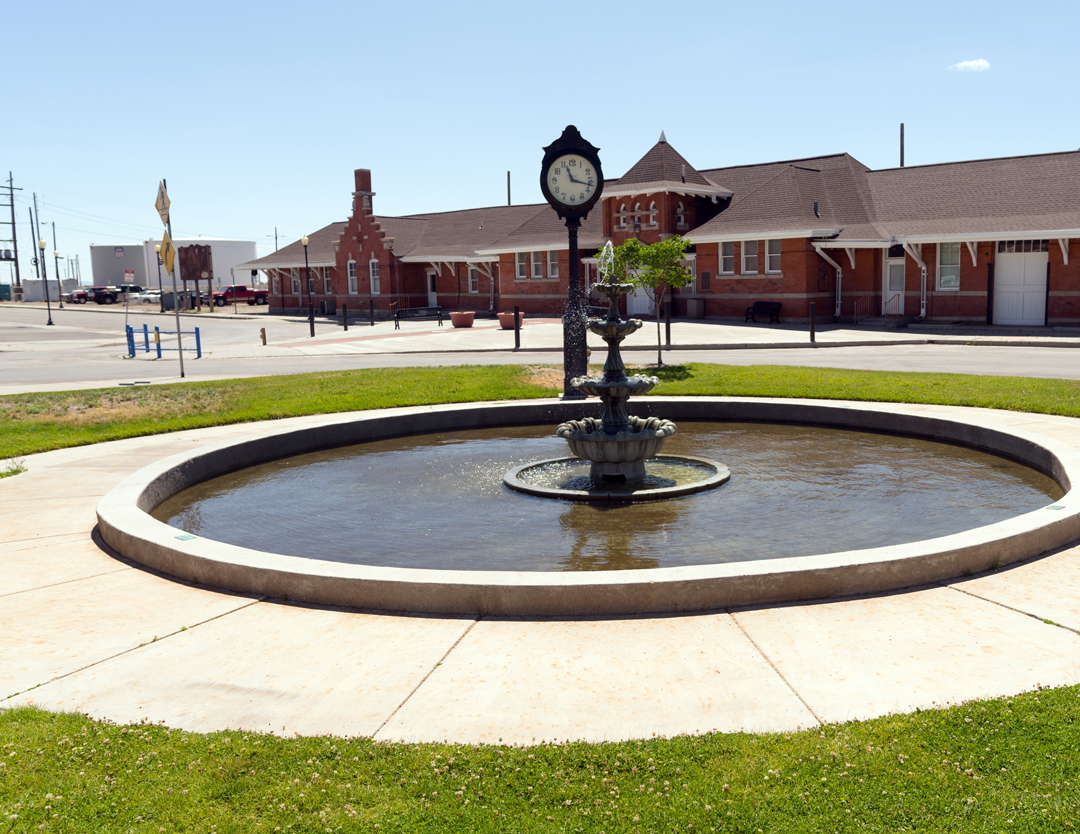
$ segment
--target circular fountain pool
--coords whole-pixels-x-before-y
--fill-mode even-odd
[[[169,574],[215,586],[297,600],[389,610],[530,615],[685,611],[885,590],[943,579],[1036,555],[1080,537],[1080,514],[1069,493],[1073,473],[1080,472],[1080,453],[1048,431],[1027,431],[988,411],[860,403],[653,397],[642,399],[638,412],[665,414],[689,426],[672,452],[704,453],[731,466],[732,481],[710,492],[658,503],[628,505],[632,536],[623,540],[622,525],[605,527],[608,507],[546,500],[512,493],[500,483],[506,468],[562,453],[561,441],[550,436],[550,426],[581,410],[581,404],[542,401],[403,409],[218,430],[234,438],[166,459],[131,476],[111,491],[98,506],[99,528],[104,540],[123,555]],[[254,467],[316,474],[306,486],[283,490],[269,538],[252,547],[206,537],[186,518],[183,531],[149,515],[186,489]],[[842,452],[800,438],[804,426],[900,435],[858,434],[855,447]],[[945,477],[968,466],[970,449],[997,454],[967,486]],[[997,478],[1022,492],[999,506],[970,490]],[[788,423],[760,427],[744,453],[726,444],[736,423]],[[496,428],[503,438],[476,458],[474,443],[453,431]],[[386,464],[394,456],[407,456],[410,442],[436,461],[402,472]],[[925,440],[941,440],[969,448],[945,447],[935,465],[919,468]],[[349,464],[339,472],[315,457],[303,468],[288,462],[329,449]],[[204,534],[225,539],[231,522],[209,503],[198,511],[206,522],[219,513],[225,525]],[[757,496],[738,491],[754,469],[770,489]],[[251,494],[233,507],[239,514],[262,510],[263,499]],[[715,436],[700,447],[693,421],[710,424]],[[922,492],[923,504],[901,510],[897,497]],[[822,477],[818,464],[828,457],[840,463],[838,473]],[[294,548],[290,543],[320,527],[325,535]],[[350,443],[368,446],[366,454],[338,455]],[[421,442],[394,440],[406,433],[437,436]],[[910,455],[898,466],[886,467],[883,458]],[[1014,460],[1038,471],[1015,469]]]
[[[722,488],[682,498],[621,505],[554,502],[510,491],[502,485],[502,470],[511,462],[523,478],[533,469],[567,491],[588,480],[589,460],[544,467],[534,462],[561,450],[563,443],[548,426],[524,426],[436,433],[375,441],[279,459],[202,482],[171,497],[153,510],[154,517],[185,533],[256,550],[298,557],[389,567],[458,570],[571,571],[647,569],[792,557],[899,544],[974,529],[1053,503],[1063,492],[1052,479],[1014,461],[958,446],[912,438],[802,426],[684,422],[665,447],[672,455],[650,461],[651,479],[642,488],[702,482],[704,464],[677,455],[695,452],[727,462],[734,474]]]

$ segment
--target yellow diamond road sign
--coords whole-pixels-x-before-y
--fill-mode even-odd
[[[164,181],[159,184],[158,194],[155,205],[163,223],[167,225],[169,218],[169,211],[170,201],[165,188]]]
[[[175,255],[175,250],[167,230],[163,235],[162,246],[160,255],[169,274],[172,274]]]

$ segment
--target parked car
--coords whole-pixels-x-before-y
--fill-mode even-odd
[[[129,299],[131,303],[150,304],[156,304],[160,305],[161,301],[161,290],[153,289],[150,289],[133,296]]]
[[[145,291],[141,285],[133,284],[121,284],[118,288],[122,294],[125,294],[132,298],[136,295],[140,294]]]
[[[120,295],[119,288],[112,286],[94,286],[87,288],[88,298],[99,304],[112,304],[116,303]]]
[[[245,285],[228,285],[212,292],[213,303],[218,307],[244,300],[248,305],[267,304],[267,290],[252,289]],[[212,295],[204,292],[202,298],[205,303],[209,303]]]
[[[63,299],[69,303],[85,304],[89,299],[88,290],[80,288],[67,293]]]

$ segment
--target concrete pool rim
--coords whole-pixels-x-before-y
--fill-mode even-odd
[[[241,436],[163,459],[132,474],[103,497],[96,510],[102,539],[126,558],[169,575],[214,587],[301,602],[388,611],[503,616],[565,616],[681,613],[889,591],[963,576],[1037,556],[1080,539],[1080,504],[1072,496],[1072,484],[1080,470],[1080,448],[1046,430],[1057,418],[1001,412],[971,408],[838,401],[709,397],[675,398],[648,397],[635,404],[635,413],[684,421],[784,423],[911,436],[967,446],[1020,461],[1054,478],[1066,493],[1058,502],[990,525],[939,538],[878,548],[760,561],[639,570],[569,573],[429,570],[356,565],[271,554],[188,535],[152,518],[148,513],[155,505],[190,485],[241,468],[305,452],[402,435],[528,424],[555,424],[582,411],[582,403],[539,400],[416,407],[333,415],[310,425],[248,424]]]

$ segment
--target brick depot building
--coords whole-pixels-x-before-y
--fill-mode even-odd
[[[1080,151],[879,170],[871,170],[847,154],[724,168],[696,169],[661,136],[660,141],[619,179],[605,181],[603,198],[580,228],[581,275],[590,283],[596,280],[595,251],[610,239],[616,246],[633,235],[647,244],[678,233],[693,243],[689,264],[696,281],[673,295],[674,315],[742,318],[746,308],[759,299],[780,301],[782,321],[807,320],[811,301],[821,316],[902,315],[929,321],[1031,326],[1080,324]],[[498,312],[517,305],[528,314],[561,314],[567,297],[569,269],[566,228],[547,204],[494,207],[387,218],[374,214],[371,171],[356,170],[352,216],[310,234],[308,254],[316,310],[340,314],[342,304],[363,314],[372,302],[382,318],[403,307],[436,306]],[[263,270],[270,279],[272,309],[305,308],[303,247],[298,242],[240,267]],[[652,309],[644,293],[628,297],[625,312],[636,316]]]

